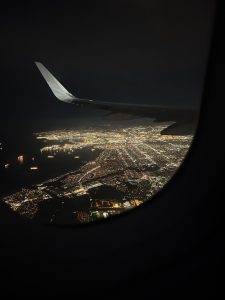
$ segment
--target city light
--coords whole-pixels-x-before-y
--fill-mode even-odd
[[[19,164],[23,164],[24,160],[24,156],[23,155],[19,155],[17,159],[19,163]]]
[[[81,165],[76,169],[52,178],[7,196],[3,199],[12,209],[29,218],[34,218],[38,211],[40,202],[53,201],[51,205],[54,207],[54,200],[57,206],[60,198],[60,207],[56,210],[60,215],[60,210],[71,209],[64,214],[70,216],[75,223],[86,223],[101,218],[106,218],[138,206],[148,200],[164,186],[173,175],[183,160],[192,141],[192,136],[164,136],[159,133],[168,125],[156,125],[149,126],[136,126],[118,129],[109,128],[69,130],[59,130],[37,133],[35,134],[36,138],[43,141],[40,153],[45,157],[52,159],[58,155],[78,160],[81,156],[76,153],[82,153]],[[57,223],[57,213],[49,215],[49,223]],[[23,163],[24,158],[22,154],[18,158],[19,163]],[[38,170],[38,166],[30,166],[30,170]],[[52,161],[53,164],[57,163],[57,159]],[[10,166],[6,163],[5,168]]]
[[[37,166],[34,166],[30,167],[30,170],[38,170],[38,167]]]

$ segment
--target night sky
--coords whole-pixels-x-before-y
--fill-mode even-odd
[[[195,107],[199,106],[209,49],[213,20],[214,0],[163,1],[165,0],[109,1],[73,1],[72,5],[62,1],[33,1],[29,3],[22,1],[5,5],[1,8],[1,105],[0,116],[2,129],[5,122],[10,123],[14,126],[26,120],[36,120],[41,123],[45,119],[78,117],[82,114],[91,114],[91,110],[83,113],[81,108],[72,107],[56,100],[47,86],[33,62],[41,61],[62,83],[69,91],[79,97],[91,99],[162,105],[171,105]]]

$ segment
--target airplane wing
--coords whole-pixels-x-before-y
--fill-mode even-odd
[[[102,101],[87,99],[78,98],[67,91],[55,77],[47,70],[43,64],[39,62],[35,62],[36,65],[55,96],[61,101],[72,104],[91,107],[96,109],[100,109],[111,112],[107,115],[112,116],[120,115],[121,118],[138,117],[146,117],[153,118],[155,122],[163,122],[170,121],[175,122],[160,133],[165,134],[184,135],[193,134],[196,128],[198,117],[198,111],[193,109],[189,109],[163,106],[152,105],[136,104],[126,103],[107,101]]]

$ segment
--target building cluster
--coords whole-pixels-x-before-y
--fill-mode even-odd
[[[34,218],[39,208],[39,203],[45,201],[54,201],[54,199],[61,199],[62,203],[73,200],[73,206],[74,222],[83,223],[100,218],[105,218],[111,215],[117,214],[126,210],[137,206],[149,199],[162,188],[175,172],[184,158],[192,140],[192,136],[163,136],[159,133],[167,126],[163,125],[155,126],[139,126],[127,128],[115,129],[109,129],[60,130],[40,133],[36,134],[36,138],[44,141],[44,146],[40,149],[41,153],[49,158],[52,158],[60,153],[67,155],[73,155],[74,159],[81,159],[77,152],[83,150],[91,152],[98,150],[98,155],[94,159],[82,164],[80,168],[73,171],[48,180],[32,187],[31,189],[25,189],[4,198],[4,201],[14,210],[30,218]],[[76,200],[78,204],[84,196],[85,207],[80,206],[76,206]],[[56,213],[49,219],[56,222]],[[19,156],[18,161],[23,164],[23,157]]]
[[[22,190],[18,192],[8,196],[4,198],[5,203],[6,203],[15,211],[22,215],[31,219],[34,217],[38,210],[38,204],[43,201],[45,201],[52,198],[53,197],[44,191],[44,190],[36,188],[29,189],[25,189],[23,188]]]

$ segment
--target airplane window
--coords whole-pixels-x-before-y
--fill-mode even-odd
[[[19,6],[17,12],[6,11],[1,19],[5,43],[3,49],[4,58],[1,62],[4,75],[2,79],[0,122],[0,174],[1,178],[0,197],[1,206],[24,219],[46,224],[74,225],[83,224],[117,215],[135,208],[152,199],[169,181],[180,167],[192,143],[197,126],[204,80],[209,52],[213,24],[214,2],[209,0],[169,1],[162,0],[152,1],[112,1],[89,3],[75,3],[70,7],[56,1],[54,7],[46,2],[45,10],[38,6],[30,15],[31,4],[23,8]]]

